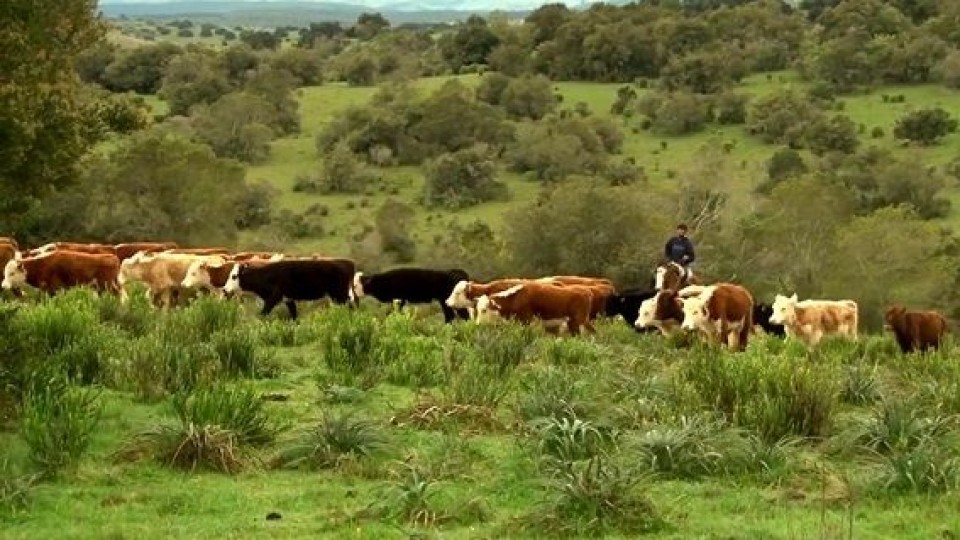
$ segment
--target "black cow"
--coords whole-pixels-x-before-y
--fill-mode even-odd
[[[242,291],[254,294],[261,298],[264,302],[261,315],[267,315],[281,302],[285,303],[292,319],[297,319],[296,300],[318,300],[328,296],[337,304],[347,304],[351,299],[351,281],[355,272],[355,263],[347,259],[326,259],[324,260],[286,260],[259,266],[253,266],[246,262],[236,264],[224,287],[224,292],[232,295]]]
[[[780,337],[785,337],[785,330],[783,325],[771,323],[770,318],[773,313],[772,305],[763,303],[756,303],[753,308],[753,321],[755,326],[759,326],[768,334]]]
[[[648,328],[638,329],[634,326],[635,322],[638,317],[639,308],[642,302],[655,296],[657,292],[651,288],[650,290],[638,289],[630,289],[610,296],[607,300],[604,313],[609,317],[621,316],[627,325],[641,333],[656,331],[656,328]]]
[[[450,322],[457,318],[470,319],[469,311],[465,309],[453,309],[444,303],[458,282],[470,280],[467,273],[461,269],[439,270],[420,268],[397,268],[368,276],[359,271],[353,278],[353,293],[358,300],[364,296],[371,296],[381,302],[398,302],[401,309],[408,303],[423,304],[438,302],[442,310],[446,323]]]

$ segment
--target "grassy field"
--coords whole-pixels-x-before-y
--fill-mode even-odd
[[[589,535],[672,539],[951,538],[959,534],[957,436],[960,395],[954,349],[930,356],[901,357],[888,337],[865,337],[857,344],[828,341],[813,353],[775,339],[756,338],[745,353],[735,355],[680,340],[638,335],[619,320],[599,324],[597,336],[555,339],[520,326],[443,325],[434,309],[395,315],[368,304],[359,312],[336,308],[311,310],[298,322],[255,316],[252,307],[206,300],[163,315],[140,303],[127,307],[77,291],[37,305],[4,309],[0,323],[16,360],[0,371],[0,382],[46,380],[62,368],[87,381],[26,395],[19,416],[10,408],[0,415],[0,537],[7,538],[503,538]],[[91,419],[89,445],[63,468],[48,465],[78,438],[83,419]],[[73,398],[87,390],[97,396],[86,414]],[[177,417],[177,395],[196,405]],[[191,460],[195,446],[210,453]],[[221,428],[236,438],[216,438]]]
[[[280,206],[299,211],[319,202],[330,208],[327,226],[329,234],[323,238],[306,241],[299,248],[343,253],[347,233],[360,222],[370,222],[377,207],[388,197],[387,186],[400,188],[396,198],[418,207],[417,198],[422,191],[423,179],[419,169],[407,167],[380,169],[383,186],[364,196],[329,196],[294,193],[291,189],[296,176],[316,174],[322,164],[315,148],[315,136],[336,113],[352,105],[363,105],[377,89],[373,88],[353,88],[338,83],[299,89],[303,129],[299,136],[280,139],[274,143],[272,156],[267,163],[249,168],[248,179],[267,181],[281,190]],[[695,159],[711,141],[736,145],[725,158],[721,188],[729,192],[736,209],[746,209],[752,200],[751,189],[766,176],[766,163],[776,148],[747,135],[741,126],[711,127],[702,133],[680,137],[665,137],[633,129],[633,125],[624,125],[625,141],[623,155],[634,157],[647,173],[649,183],[636,189],[653,189],[669,187],[682,179],[698,181]],[[902,155],[912,154],[923,165],[941,165],[956,157],[960,134],[951,134],[937,147],[918,149],[905,148],[893,140],[892,131],[898,118],[913,108],[939,106],[960,117],[960,94],[939,85],[884,87],[871,93],[840,98],[844,112],[863,127],[862,144],[887,147]],[[485,204],[461,211],[425,210],[418,212],[415,234],[420,241],[429,240],[451,219],[466,223],[478,217],[496,227],[506,211],[534,200],[539,189],[538,184],[505,171],[501,175],[511,191],[511,201]],[[564,98],[565,107],[584,102],[596,115],[607,116],[619,84],[560,82],[555,85]],[[783,86],[805,87],[793,73],[785,72],[748,77],[738,89],[755,96],[763,95]],[[425,93],[437,88],[447,77],[420,79],[416,84]],[[905,103],[883,103],[882,94],[904,94]],[[960,211],[954,211],[945,222],[952,226],[960,225]],[[882,127],[886,137],[871,140],[870,133],[874,127]],[[480,79],[475,75],[459,77],[465,84],[474,85]],[[951,185],[948,196],[960,202],[960,190]]]

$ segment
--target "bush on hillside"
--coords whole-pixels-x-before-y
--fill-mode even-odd
[[[939,140],[947,135],[956,131],[958,126],[958,121],[942,108],[941,107],[922,109],[911,112],[900,118],[894,128],[893,134],[896,139],[904,140],[926,146],[936,144]]]
[[[424,173],[425,177],[424,199],[427,206],[443,206],[455,209],[472,206],[483,202],[506,199],[507,192],[506,185],[496,179],[497,171],[496,163],[489,148],[484,145],[478,145],[453,153],[442,155],[426,164]]]
[[[701,131],[710,119],[710,107],[706,100],[694,94],[682,90],[664,94],[648,94],[639,99],[636,109],[650,121],[651,130],[655,133],[664,135],[677,136]]]

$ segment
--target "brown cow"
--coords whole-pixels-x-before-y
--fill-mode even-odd
[[[602,285],[613,287],[613,283],[609,279],[603,278],[576,276],[549,276],[537,279],[537,281],[546,282],[554,282],[566,285],[581,285],[585,286]]]
[[[942,339],[947,330],[947,321],[943,315],[935,311],[909,311],[903,306],[896,305],[888,308],[884,315],[885,324],[893,333],[897,342],[904,354],[919,350],[923,352],[938,349]]]
[[[57,250],[50,253],[33,258],[11,260],[5,266],[2,288],[18,290],[26,285],[38,288],[52,295],[60,290],[77,286],[92,285],[100,291],[119,292],[118,276],[120,268],[120,262],[114,254],[91,254],[61,250]]]
[[[581,326],[591,332],[595,332],[590,320],[592,297],[590,290],[582,286],[562,286],[548,283],[528,282],[510,288],[505,291],[488,296],[481,296],[477,303],[477,322],[482,323],[498,317],[528,323],[537,318],[545,322],[564,320],[571,335],[579,334]]]
[[[12,246],[15,250],[19,250],[19,245],[17,241],[12,237],[0,237],[0,244],[8,244]]]
[[[461,281],[457,283],[449,296],[445,301],[446,305],[452,308],[459,309],[470,309],[474,308],[479,298],[483,296],[489,296],[506,291],[512,287],[530,282],[532,280],[519,278],[507,278],[492,281],[485,283],[479,283],[471,281]]]
[[[121,261],[130,258],[138,252],[153,253],[178,248],[177,244],[172,242],[134,242],[132,243],[122,243],[114,245],[114,253]]]
[[[809,300],[799,301],[796,294],[789,297],[777,294],[772,307],[772,313],[769,319],[771,323],[784,325],[784,329],[788,338],[800,340],[810,347],[815,346],[824,336],[837,335],[856,341],[858,333],[858,304],[852,300]]]
[[[94,243],[58,242],[46,244],[29,252],[28,256],[36,256],[57,251],[68,251],[77,253],[96,254],[105,254],[116,255],[113,246],[109,245]]]
[[[650,327],[657,328],[665,336],[670,334],[677,330],[682,323],[684,318],[682,303],[676,291],[672,289],[665,289],[658,292],[652,297],[642,302],[638,309],[638,315],[634,325],[638,330]]]
[[[731,349],[741,351],[746,348],[749,336],[753,330],[753,297],[747,289],[739,285],[728,283],[722,283],[708,286],[691,285],[680,290],[678,294],[683,304],[684,319],[681,328],[685,330],[698,330],[713,342],[725,344]]]

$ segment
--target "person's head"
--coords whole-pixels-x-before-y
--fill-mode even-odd
[[[676,231],[678,236],[686,236],[688,231],[688,227],[684,224],[683,225],[682,223],[677,226]]]

